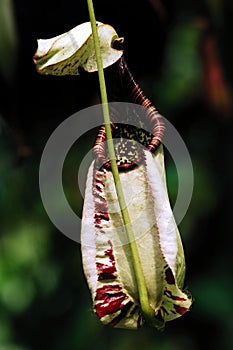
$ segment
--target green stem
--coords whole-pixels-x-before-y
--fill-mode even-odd
[[[103,114],[106,132],[106,136],[109,154],[110,155],[111,167],[115,185],[120,208],[128,239],[131,251],[134,269],[137,285],[139,295],[140,305],[146,321],[151,324],[154,324],[154,312],[149,303],[148,294],[146,286],[145,279],[142,268],[137,246],[135,240],[133,232],[129,214],[126,205],[124,195],[121,184],[120,179],[119,173],[117,165],[113,141],[112,137],[107,95],[101,54],[100,45],[97,29],[95,16],[93,4],[92,0],[87,0],[88,7],[94,43],[97,64],[100,88],[102,106],[103,108]]]

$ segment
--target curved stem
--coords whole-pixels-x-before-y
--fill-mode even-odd
[[[146,321],[151,324],[155,325],[155,314],[149,303],[148,294],[144,276],[138,251],[133,232],[129,214],[126,205],[117,165],[113,141],[112,137],[107,95],[101,54],[100,45],[96,24],[94,9],[92,0],[87,0],[88,7],[94,43],[97,64],[100,88],[102,106],[103,110],[103,114],[106,132],[106,136],[109,154],[110,155],[111,167],[120,208],[128,239],[131,251],[133,264],[137,285],[141,309]]]

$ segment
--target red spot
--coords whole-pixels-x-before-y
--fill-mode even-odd
[[[107,256],[109,258],[109,262],[105,264],[100,262],[97,262],[96,265],[98,272],[98,280],[105,280],[114,279],[117,277],[113,274],[116,272],[115,260],[114,258],[113,251],[111,241],[108,241],[110,248],[104,251],[106,257]]]
[[[96,264],[98,271],[106,273],[112,273],[116,272],[115,264],[110,265],[99,263],[97,262]]]
[[[113,274],[116,272],[116,268],[114,263],[110,262],[110,265],[99,263],[97,261],[96,265],[98,272],[98,280],[104,281],[103,280],[115,279],[117,277]]]
[[[115,313],[116,311],[121,310],[124,306],[123,301],[127,298],[126,294],[122,291],[120,286],[118,285],[106,285],[102,287],[97,289],[96,296],[95,300],[99,302],[95,305],[95,310],[98,317],[101,318],[109,314]]]
[[[165,270],[165,274],[166,282],[171,285],[174,284],[175,284],[175,280],[172,272],[170,268],[168,268]]]
[[[105,185],[103,181],[97,178],[95,180],[96,186],[103,188],[102,187],[102,186],[105,187]]]
[[[181,315],[181,316],[185,314],[189,309],[188,308],[177,305],[174,305],[174,307],[177,313]]]
[[[185,300],[187,299],[183,298],[176,296],[172,295],[172,292],[171,291],[166,289],[164,292],[165,295],[173,300],[180,301],[187,301]]]
[[[122,309],[124,306],[125,305],[121,303],[125,300],[125,295],[122,293],[121,295],[109,298],[108,299],[106,302],[107,303],[103,303],[97,304],[95,309],[98,317],[101,318],[109,314],[115,313],[116,312]]]
[[[99,212],[95,213],[95,223],[97,224],[101,223],[102,220],[107,221],[109,221],[109,217],[107,213],[106,213]]]
[[[98,279],[100,281],[113,280],[117,278],[114,274],[102,272],[100,274],[99,272]]]
[[[95,202],[95,207],[96,213],[100,213],[105,214],[109,219],[109,216],[107,210],[107,206],[105,201],[101,200],[101,202]]]
[[[175,296],[175,300],[180,301],[186,301],[186,299],[184,298],[180,298],[182,297]]]
[[[102,190],[102,188],[97,184],[96,183],[96,188],[100,193]]]
[[[104,251],[105,255],[109,256],[111,262],[115,262],[115,260],[112,247]],[[111,245],[111,244],[110,240],[108,243]]]
[[[103,171],[94,170],[93,177],[93,191],[95,207],[94,222],[95,226],[100,226],[102,223],[102,221],[109,221],[110,219],[108,213],[108,209],[106,200],[104,196],[103,190],[105,186],[103,179],[105,179]]]
[[[99,192],[103,192],[103,188],[105,187],[105,183],[104,183],[103,179],[105,179],[103,172],[97,170],[94,174],[95,175],[94,178],[93,184],[95,189]]]
[[[106,297],[108,297],[108,295],[112,292],[113,294],[114,290],[116,293],[122,290],[122,288],[118,285],[113,285],[109,284],[111,285],[106,285],[97,289],[96,296],[95,300],[102,300]]]

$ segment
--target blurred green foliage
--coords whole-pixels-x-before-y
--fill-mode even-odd
[[[187,105],[191,100],[196,98],[200,93],[200,84],[202,76],[200,59],[198,49],[198,45],[200,41],[201,30],[193,23],[192,19],[181,20],[176,23],[167,40],[166,57],[161,70],[161,80],[156,83],[154,81],[154,90],[157,94],[162,108],[165,113],[174,108]]]
[[[13,5],[11,0],[1,0],[0,3],[0,53],[1,51],[0,60],[0,69],[6,80],[11,81],[13,77],[15,68],[17,48],[17,34],[14,17]]]
[[[47,139],[55,128],[72,113],[98,102],[98,80],[95,74],[82,77],[42,77],[37,74],[32,62],[32,56],[36,49],[36,39],[50,37],[62,33],[78,24],[88,20],[86,2],[41,1],[39,7],[26,0],[12,2],[0,0],[0,81],[2,96],[0,107],[0,331],[0,350],[69,350],[80,349],[142,350],[233,349],[232,246],[232,178],[233,174],[232,153],[232,135],[233,113],[228,99],[215,102],[223,92],[232,98],[233,72],[232,68],[233,50],[231,43],[233,32],[232,20],[233,6],[231,1],[160,1],[167,15],[161,18],[148,1],[130,3],[118,0],[110,4],[106,0],[95,4],[97,19],[110,24],[126,39],[125,55],[136,79],[161,112],[172,122],[183,138],[188,148],[193,162],[195,181],[192,201],[187,213],[180,226],[186,254],[187,266],[186,288],[192,293],[194,301],[191,311],[181,318],[168,324],[165,331],[160,333],[148,328],[135,331],[108,329],[101,325],[93,313],[89,291],[83,274],[79,244],[70,240],[55,228],[45,212],[40,197],[38,181],[38,173],[40,158]],[[95,135],[94,131],[80,140],[71,150],[64,165],[64,184],[66,195],[77,214],[81,215],[83,199],[77,185],[77,171],[82,158],[92,146]],[[167,176],[171,204],[175,203],[177,191],[177,179],[176,168],[170,156],[166,154]],[[210,61],[214,51],[202,50],[207,33],[215,42],[218,61]],[[218,74],[217,94],[215,98],[207,98],[213,87],[211,78],[216,70]]]

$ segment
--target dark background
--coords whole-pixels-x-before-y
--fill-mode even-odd
[[[37,73],[32,58],[37,48],[37,39],[53,37],[89,20],[86,1],[55,0],[34,2],[24,0],[11,2],[0,0],[0,180],[0,350],[28,350],[121,349],[166,350],[233,349],[232,240],[232,152],[233,140],[232,135],[233,113],[232,105],[233,63],[233,4],[232,0],[172,1],[153,0],[135,1],[94,1],[97,20],[112,25],[120,36],[125,36],[125,57],[137,81],[162,114],[174,125],[187,145],[193,163],[195,180],[192,202],[180,226],[186,257],[187,268],[186,285],[193,297],[194,301],[191,311],[182,317],[166,325],[166,330],[160,333],[153,329],[145,328],[135,331],[111,329],[102,326],[92,312],[91,297],[83,274],[79,244],[68,239],[52,225],[43,207],[39,194],[38,173],[41,154],[48,138],[58,125],[72,114],[99,101],[98,77],[95,73],[74,77],[41,76]],[[64,186],[70,203],[80,216],[82,208],[82,198],[77,188],[77,166],[94,141],[94,133],[90,133],[75,146],[67,158],[64,169]],[[175,201],[177,190],[177,177],[175,167],[167,154],[167,177],[171,203]]]

